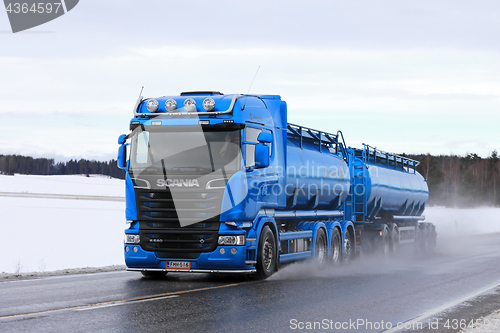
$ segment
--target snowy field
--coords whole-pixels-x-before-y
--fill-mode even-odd
[[[4,250],[0,258],[0,272],[11,273],[39,271],[49,271],[85,267],[97,267],[111,265],[123,265],[123,234],[125,227],[124,181],[100,176],[34,176],[22,175],[10,176],[0,175],[0,207],[2,214],[0,221]],[[11,193],[30,194],[42,194],[32,197],[18,197]],[[55,199],[45,194],[61,194],[69,196]],[[77,200],[75,195],[92,196],[86,200]],[[116,201],[121,197],[124,201]]]
[[[0,272],[11,273],[42,271],[51,271],[75,268],[115,265],[123,265],[123,235],[125,227],[125,205],[123,200],[124,192],[124,184],[123,180],[112,179],[101,176],[34,176],[22,175],[10,176],[0,175],[0,208],[2,213],[0,223],[4,250],[0,258]],[[439,237],[452,237],[475,234],[500,232],[500,208],[458,209],[431,207],[425,211],[426,221],[436,223]],[[86,200],[78,200],[76,196],[86,196]],[[46,194],[62,196],[55,198]]]

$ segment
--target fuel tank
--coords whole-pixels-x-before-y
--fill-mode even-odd
[[[338,209],[348,196],[350,184],[350,173],[346,162],[336,153],[334,148],[328,147],[328,145],[320,144],[316,141],[299,140],[288,137],[287,142],[286,169],[286,184],[285,188],[287,203],[287,209],[294,210],[334,210]]]

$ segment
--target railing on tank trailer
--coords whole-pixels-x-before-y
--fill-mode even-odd
[[[347,152],[345,142],[341,131],[338,131],[337,134],[333,134],[297,125],[289,123],[287,125],[287,136],[295,139],[299,140],[299,144],[301,148],[304,140],[313,142],[318,144],[318,151],[322,153],[322,149],[334,148],[336,154],[342,156],[345,160],[347,157]],[[340,138],[343,141],[339,141]]]
[[[385,167],[391,169],[399,170],[404,172],[411,173],[416,173],[416,168],[421,162],[403,156],[388,152],[380,150],[375,147],[365,144],[363,144],[364,148],[355,150],[355,157],[361,157],[366,164],[370,164]]]

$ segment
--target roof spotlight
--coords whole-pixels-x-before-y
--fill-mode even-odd
[[[168,99],[165,103],[165,107],[167,111],[171,112],[176,110],[177,108],[177,102],[173,99]]]
[[[146,104],[148,110],[153,113],[157,111],[159,107],[159,104],[157,100],[155,99],[150,99],[149,101],[148,99],[147,106]]]
[[[195,112],[196,110],[196,103],[194,99],[190,98],[189,98],[184,101],[184,109],[188,112]]]
[[[209,97],[203,101],[203,108],[208,112],[213,110],[215,106],[215,100]]]

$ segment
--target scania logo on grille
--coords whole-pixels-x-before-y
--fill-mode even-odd
[[[160,187],[198,187],[200,186],[198,180],[196,179],[158,179],[157,182],[157,186]]]
[[[150,237],[149,242],[152,243],[162,243],[163,241],[163,239],[151,239]]]

